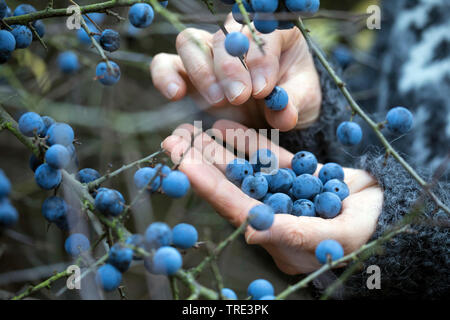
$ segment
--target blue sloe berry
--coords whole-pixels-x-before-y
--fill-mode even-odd
[[[320,242],[317,246],[315,252],[316,257],[318,261],[322,264],[326,264],[328,260],[328,256],[330,256],[332,262],[338,260],[344,256],[344,252],[343,248],[340,243],[335,240],[329,239]]]
[[[162,191],[170,197],[175,198],[179,198],[184,196],[189,191],[190,187],[190,183],[188,177],[181,171],[176,170],[171,172],[166,176],[162,180]]]
[[[134,176],[134,181],[135,185],[138,189],[142,189],[145,188],[151,191],[156,191],[160,188],[161,184],[161,178],[158,174],[156,169],[154,168],[149,167],[145,167],[137,170]],[[150,184],[151,180],[152,182],[150,186]]]
[[[283,87],[276,86],[273,90],[265,99],[265,103],[268,108],[272,110],[278,111],[282,110],[286,108],[288,104],[288,95],[285,89],[281,88]]]
[[[162,222],[155,222],[150,224],[145,233],[145,239],[146,245],[150,248],[157,248],[170,245],[172,241],[172,231],[168,225]]]
[[[278,0],[251,0],[251,5],[255,12],[267,12],[271,13],[275,12],[278,6]]]
[[[287,195],[283,193],[275,193],[267,200],[266,204],[270,206],[274,211],[276,213],[280,213],[289,214],[292,212],[293,204],[292,199]]]
[[[248,176],[243,180],[242,184],[241,189],[244,193],[253,198],[258,200],[263,198],[266,194],[268,191],[268,184],[266,179],[261,175],[259,176]]]
[[[337,179],[333,179],[326,182],[323,189],[324,192],[330,192],[334,193],[339,196],[340,199],[343,200],[347,197],[349,196],[349,189],[345,182],[342,181]]]
[[[100,37],[100,44],[104,50],[111,52],[113,52],[119,49],[120,47],[120,36],[118,32],[114,30],[110,29],[105,29],[102,33]]]
[[[413,125],[413,116],[411,112],[407,109],[403,107],[395,107],[388,112],[386,118],[387,124],[387,128],[392,132],[396,134],[403,134],[408,133],[411,129]]]
[[[249,212],[248,216],[249,220],[249,223],[252,228],[256,230],[261,231],[269,229],[272,225],[274,220],[274,216],[275,214],[273,210],[270,206],[263,204],[259,205],[255,205]]]
[[[69,165],[70,161],[70,154],[66,147],[62,145],[58,144],[54,144],[46,151],[45,156],[45,160],[47,164],[56,169],[63,169],[67,167]]]
[[[268,34],[271,33],[277,29],[279,24],[278,22],[272,14],[256,13],[254,17],[254,25],[255,29],[264,34]]]
[[[292,186],[292,193],[296,199],[312,199],[318,194],[322,191],[323,185],[320,179],[310,174],[302,174],[295,179]]]
[[[0,227],[10,227],[17,223],[18,219],[18,214],[16,209],[12,206],[10,202],[7,198],[2,198],[4,199],[0,199]]]
[[[291,165],[293,170],[296,174],[297,175],[308,174],[312,174],[316,171],[318,162],[315,156],[311,152],[305,151],[301,151],[297,153],[296,153],[293,158],[291,162]]]
[[[249,48],[249,41],[247,37],[243,33],[239,32],[232,32],[228,34],[227,35],[224,44],[225,44],[225,48],[228,54],[232,55],[230,56],[238,57],[242,56],[248,52]]]
[[[133,250],[118,243],[116,243],[111,247],[109,252],[108,255],[107,262],[116,268],[121,272],[126,272],[129,268],[131,264],[131,262],[133,258]]]
[[[291,173],[287,170],[283,168],[284,169],[280,169],[273,175],[271,175],[269,182],[269,191],[272,193],[288,193],[291,187],[295,177],[293,177]]]
[[[36,10],[32,5],[26,4],[19,4],[15,9],[13,13],[14,16],[18,16],[28,14],[34,12],[36,12]]]
[[[16,45],[16,41],[14,35],[10,32],[6,30],[0,30],[0,64],[6,63],[10,58],[12,53],[15,49]]]
[[[56,169],[45,163],[44,163],[37,168],[35,172],[35,180],[38,186],[43,189],[46,190],[50,190],[55,188],[61,183],[62,177],[60,170]]]
[[[182,257],[180,253],[174,248],[170,247],[160,247],[156,252],[153,258],[153,269],[155,273],[160,274],[169,275],[173,275],[181,268],[182,264]]]
[[[96,276],[96,281],[99,286],[104,290],[109,292],[110,291],[116,290],[119,286],[122,280],[122,275],[120,271],[116,268],[110,264],[106,264],[98,268]]]
[[[90,248],[90,242],[88,238],[83,234],[79,233],[76,233],[72,234],[66,239],[64,247],[65,247],[65,251],[70,255],[74,257],[78,256],[82,253],[88,251]]]
[[[224,298],[231,300],[237,300],[238,298],[235,292],[232,290],[228,288],[222,288],[221,293]]]
[[[347,146],[354,146],[360,143],[362,139],[362,135],[363,136],[361,127],[356,123],[352,122],[342,122],[338,127],[336,132],[338,140],[344,145]]]
[[[253,174],[253,168],[247,160],[243,159],[236,158],[231,162],[227,165],[225,173],[226,177],[237,186],[240,186],[244,178],[248,176]]]
[[[96,70],[96,76],[98,80],[98,81],[104,85],[109,86],[116,84],[120,79],[121,75],[120,67],[114,62],[113,61],[109,61],[111,68],[108,68],[108,66],[106,62],[101,62],[97,65]]]
[[[84,168],[77,173],[77,179],[82,183],[89,183],[98,179],[100,176],[99,172],[97,170],[90,168]]]
[[[74,132],[71,126],[65,123],[56,123],[52,125],[51,125],[47,132],[48,140],[47,140],[49,145],[59,144],[67,147],[73,143],[74,139]]]
[[[81,28],[77,30],[77,37],[80,42],[87,45],[91,44],[91,40],[89,36],[83,28]],[[91,33],[100,33],[100,32],[93,23],[88,20],[87,19],[86,23]],[[100,38],[100,36],[96,34],[96,35],[93,36],[96,41],[98,42]]]
[[[95,198],[95,207],[102,213],[106,215],[116,216],[120,215],[123,211],[125,207],[125,202],[123,197],[119,191],[105,188],[99,189]]]
[[[39,135],[43,134],[42,133],[45,129],[45,125],[42,119],[37,113],[31,112],[25,112],[20,118],[18,123],[20,132],[24,135],[29,137],[33,137],[35,134]]]
[[[11,185],[10,181],[2,169],[0,169],[0,199],[1,199],[8,196],[10,194],[11,190]]]
[[[250,283],[250,284],[247,290],[247,295],[253,300],[258,300],[263,297],[269,295],[274,295],[274,289],[272,284],[268,281],[264,279],[257,279]]]
[[[60,53],[58,57],[58,65],[60,69],[63,73],[70,74],[72,74],[79,70],[80,67],[77,55],[72,51],[67,51]]]
[[[52,196],[48,198],[43,202],[41,213],[48,222],[57,224],[58,225],[65,225],[67,222],[68,204],[61,198],[56,196]]]
[[[13,25],[11,26],[12,30],[11,32],[15,38],[16,44],[15,48],[17,49],[21,49],[29,47],[33,39],[33,35],[30,29],[27,27],[23,25]]]
[[[315,217],[316,215],[314,203],[312,201],[305,199],[300,199],[296,201],[295,201],[293,205],[292,214],[296,216],[306,216]]]
[[[330,192],[323,192],[315,197],[314,202],[316,213],[321,217],[326,219],[330,219],[336,217],[340,212],[342,207],[341,200],[337,194]]]
[[[344,179],[344,171],[342,167],[339,164],[330,162],[324,165],[323,166],[319,172],[319,178],[322,182],[324,184],[328,181],[332,179],[337,179],[343,181]]]
[[[152,22],[154,18],[154,13],[153,9],[149,4],[141,3],[137,3],[133,5],[132,5],[129,11],[128,16],[131,23],[134,27],[139,28],[145,28],[149,26]]]
[[[182,249],[187,249],[193,247],[197,243],[198,237],[198,233],[195,227],[189,224],[181,223],[177,225],[172,229],[172,241],[173,245]]]
[[[40,20],[36,20],[34,23],[34,27],[36,31],[40,38],[44,37],[46,31],[45,24]]]

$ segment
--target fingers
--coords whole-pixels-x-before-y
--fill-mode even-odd
[[[236,158],[234,154],[225,148],[215,140],[223,141],[222,133],[216,129],[210,129],[205,132],[201,132],[199,128],[195,128],[195,127],[189,124],[182,124],[173,132],[177,135],[177,131],[181,129],[185,130],[191,134],[194,138],[193,147],[200,152],[199,153],[202,157],[203,161],[207,162],[216,166],[220,171],[224,173],[226,169],[227,164]],[[186,134],[183,134],[183,137],[186,137]]]
[[[189,28],[180,33],[177,37],[176,42],[176,48],[188,75],[190,80],[197,90],[203,97],[207,101],[212,105],[217,105],[224,100],[224,93],[214,72],[213,58],[212,56],[211,47],[212,35],[205,31],[197,29]]]
[[[285,81],[280,82],[279,86],[287,91],[289,98],[289,103],[287,107],[280,112],[278,112],[267,109],[266,118],[269,123],[274,126],[280,123],[285,123],[284,129],[289,130],[296,126],[299,128],[306,128],[315,122],[318,118],[320,114],[320,109],[322,97],[321,92],[320,85],[317,73],[311,61],[311,65],[304,65],[296,74],[291,77],[287,77]],[[293,121],[293,114],[296,113],[295,124]]]
[[[187,87],[186,83],[181,75],[186,73],[182,62],[179,56],[170,54],[161,53],[155,56],[152,61],[150,66],[150,70],[154,86],[168,99],[174,101],[182,99],[186,95]]]
[[[250,209],[260,203],[245,194],[225,177],[219,169],[207,161],[205,161],[199,151],[195,148],[190,148],[191,142],[182,137],[176,135],[172,135],[163,141],[163,148],[169,152],[174,157],[180,159],[179,155],[183,154],[188,150],[180,164],[179,169],[187,175],[193,188],[199,195],[212,205],[215,210],[234,225],[238,226],[244,222]]]
[[[250,75],[238,58],[230,55],[226,52],[224,44],[225,40],[225,34],[220,30],[214,34],[213,41],[214,68],[215,72],[229,102],[234,105],[240,105],[246,102],[250,98],[252,91],[252,83]],[[236,24],[232,29],[229,25],[226,29],[230,32],[240,30]]]
[[[242,154],[253,154],[257,149],[266,148],[278,155],[279,165],[282,168],[287,168],[291,167],[291,163],[293,156],[290,152],[279,146],[256,132],[256,131],[238,123],[228,120],[218,120],[213,126],[213,128],[218,129],[221,133],[226,143],[235,148]],[[245,140],[244,137],[248,137]]]
[[[380,187],[376,186],[373,186],[352,194],[342,202],[342,209],[341,214],[332,220],[337,223],[337,227],[341,232],[341,236],[343,239],[341,243],[346,251],[351,252],[357,249],[369,240],[376,228],[377,222],[382,210],[383,200],[383,193]]]

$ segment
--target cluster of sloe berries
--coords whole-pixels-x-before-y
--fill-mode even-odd
[[[318,11],[320,4],[320,0],[287,0],[283,1],[275,0],[241,0],[248,14],[250,21],[252,21],[256,30],[264,34],[273,33],[276,29],[281,30],[290,29],[294,27],[293,19],[281,20],[276,18],[283,18],[283,13],[289,12],[295,15],[313,15]],[[226,36],[225,45],[226,50],[230,55],[239,57],[245,55],[249,49],[249,40],[242,32],[231,32]],[[233,0],[222,0],[223,3],[233,5],[232,10],[233,19],[240,24],[244,24],[244,18],[237,3]]]
[[[18,215],[17,210],[13,207],[8,198],[11,192],[11,184],[8,178],[2,169],[0,169],[0,228],[5,227],[10,227],[14,225],[18,220]]]
[[[29,47],[33,40],[33,33],[31,29],[24,25],[12,25],[7,29],[0,30],[0,64],[6,63],[10,58],[14,50],[19,49],[23,49]],[[21,4],[14,9],[13,13],[4,0],[0,0],[0,19],[6,18],[12,16],[18,16],[27,14],[37,11],[34,7],[28,4]],[[45,33],[45,26],[42,21],[38,20],[32,23],[32,26],[41,39]]]
[[[289,12],[299,15],[313,15],[318,11],[320,4],[320,0],[287,0],[283,1],[275,0],[243,0],[242,2],[250,18],[254,25],[255,29],[264,34],[270,33],[276,30],[281,30],[290,29],[294,27],[292,20],[278,20],[276,16],[282,17],[284,13]],[[237,57],[242,57],[248,52],[250,44],[248,37],[242,33],[237,31],[227,34],[224,44],[227,52],[231,55]],[[265,98],[266,105],[269,109],[277,111],[283,110],[288,104],[288,94],[283,88],[276,86],[271,94]],[[232,10],[233,17],[239,24],[244,24],[244,19],[237,3],[233,0],[222,0],[222,2],[229,5],[233,5]]]
[[[403,107],[395,107],[390,110],[387,114],[384,123],[383,123],[391,133],[396,134],[405,134],[409,132],[412,128],[413,124],[413,116],[411,112],[407,109]],[[362,139],[363,135],[360,125],[354,122],[350,121],[346,121],[341,123],[338,127],[336,132],[337,136],[339,142],[345,146],[354,146],[360,143]]]
[[[97,281],[105,291],[109,291],[118,287],[122,278],[121,274],[128,269],[133,259],[138,260],[143,258],[143,254],[139,252],[139,248],[148,250],[151,254],[151,259],[147,257],[145,261],[147,268],[153,273],[171,275],[180,269],[182,264],[182,259],[180,254],[174,247],[185,250],[194,246],[198,239],[198,234],[195,228],[189,224],[181,223],[171,229],[164,223],[156,222],[149,226],[144,236],[138,234],[130,235],[124,243],[117,243],[111,247],[106,264],[98,268]],[[84,185],[101,178],[100,174],[94,169],[87,167],[76,172],[78,165],[74,144],[74,132],[68,124],[55,122],[52,118],[32,112],[26,112],[20,118],[18,124],[19,130],[24,136],[33,137],[44,154],[42,160],[33,155],[30,160],[30,167],[35,173],[35,180],[39,187],[45,190],[55,189],[61,184],[62,176],[61,170],[65,169],[76,173],[75,178]],[[158,164],[154,167],[144,167],[137,170],[134,177],[134,183],[138,189],[152,193],[159,191],[173,198],[183,197],[190,190],[190,183],[186,175],[180,171],[174,170],[163,164]],[[47,198],[42,204],[42,214],[49,223],[54,224],[62,230],[73,232],[81,218],[80,213],[62,198],[54,195]],[[95,209],[106,217],[117,217],[124,212],[126,205],[123,195],[117,190],[102,187],[91,191],[93,197]],[[10,194],[11,184],[4,174],[0,169],[0,226],[9,226],[17,222],[17,213],[6,198]],[[73,257],[77,257],[91,249],[91,245],[87,236],[82,233],[73,233],[66,239],[64,247],[67,253]]]
[[[194,247],[198,240],[198,232],[191,224],[181,223],[171,229],[166,223],[160,222],[154,222],[147,227],[145,235],[137,234],[130,235],[123,244],[117,243],[110,249],[106,263],[98,269],[96,277],[97,283],[106,291],[111,291],[118,288],[122,279],[122,274],[128,270],[133,260],[144,260],[144,265],[148,272],[153,274],[170,275],[174,275],[182,266],[183,261],[180,253],[177,249],[185,250]],[[142,250],[150,254],[150,256],[142,255],[144,254],[138,250]],[[80,244],[84,244],[85,239],[81,239]]]
[[[270,33],[276,30],[282,30],[294,28],[293,18],[289,19],[281,19],[288,13],[300,16],[312,16],[319,10],[320,4],[320,0],[241,0],[249,16],[251,22],[253,22],[255,29],[264,34]],[[244,24],[244,18],[237,3],[233,0],[221,0],[224,4],[233,5],[232,10],[233,17],[239,24]]]
[[[98,42],[105,51],[114,52],[120,48],[120,36],[118,32],[111,29],[99,30],[99,26],[105,19],[105,13],[88,13],[88,18],[84,18],[91,35],[87,34],[83,28],[77,29],[77,37],[80,42],[86,44],[91,44],[90,35]],[[10,58],[13,51],[17,49],[21,49],[29,47],[33,39],[33,33],[31,29],[24,25],[12,25],[8,30],[4,29],[0,31],[0,64],[6,63]],[[128,15],[130,27],[141,29],[150,26],[154,18],[154,10],[149,4],[143,3],[137,3],[130,7]],[[109,86],[113,85],[119,81],[121,76],[120,67],[113,61],[101,61],[96,68],[96,79],[104,85]],[[77,56],[75,52],[69,50],[59,54],[57,59],[58,65],[61,71],[66,74],[72,74],[76,72],[80,69],[80,64]],[[5,2],[5,0],[0,0],[0,19],[6,18],[12,16],[18,16],[36,12],[36,10],[31,4],[21,4],[12,12]],[[45,26],[40,19],[31,23],[38,36],[42,38],[45,33]],[[160,5],[167,7],[169,1],[161,1]]]
[[[274,292],[274,288],[272,284],[268,281],[264,279],[258,279],[251,282],[247,289],[247,297],[253,300],[275,300]],[[235,292],[231,289],[228,288],[224,288],[220,291],[223,297],[229,300],[237,300],[238,298]]]
[[[341,213],[342,201],[349,196],[349,189],[344,180],[344,169],[337,163],[326,163],[319,171],[318,176],[314,176],[318,166],[318,162],[315,156],[307,151],[301,151],[294,155],[291,164],[291,168],[278,168],[278,160],[275,154],[268,149],[260,149],[251,156],[249,161],[242,159],[235,159],[226,166],[226,177],[241,189],[244,193],[253,198],[259,200],[264,203],[252,208],[249,213],[250,225],[256,230],[260,231],[269,229],[273,223],[275,214],[290,214],[295,216],[312,217],[318,217],[326,219],[334,218]]]

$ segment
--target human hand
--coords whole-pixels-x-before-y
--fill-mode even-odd
[[[248,226],[245,237],[248,244],[258,244],[262,246],[270,253],[279,269],[288,274],[310,273],[321,266],[315,257],[315,248],[322,240],[329,239],[337,240],[343,247],[346,254],[356,250],[369,240],[375,229],[381,211],[383,200],[383,192],[374,179],[367,172],[360,170],[345,168],[345,179],[351,194],[342,202],[342,211],[336,218],[327,220],[317,217],[298,217],[286,214],[276,214],[272,227],[266,231],[257,231]],[[177,162],[182,159],[178,168],[187,175],[196,193],[210,203],[217,212],[236,226],[241,225],[246,219],[251,208],[261,203],[249,197],[225,177],[224,173],[227,163],[223,159],[233,159],[234,155],[205,133],[197,135],[191,149],[191,142],[185,133],[194,133],[194,126],[185,124],[178,127],[163,143],[163,147],[171,156],[173,161]],[[252,136],[248,145],[266,145],[273,151],[279,154],[279,166],[286,168],[291,167],[292,153],[275,145],[262,136]],[[248,130],[244,126],[228,120],[221,120],[215,123],[213,130],[226,139],[225,130]],[[246,146],[238,146],[238,151],[248,153]],[[315,176],[323,166],[319,164]],[[180,156],[185,153],[184,157]]]
[[[189,28],[179,34],[176,41],[178,55],[162,53],[155,56],[150,67],[154,86],[166,97],[174,102],[190,94],[204,106],[214,106],[208,110],[219,115],[257,128],[265,126],[265,121],[274,128],[284,131],[296,128],[304,128],[312,124],[319,116],[322,96],[318,75],[306,42],[298,29],[278,30],[270,34],[257,34],[264,42],[264,56],[255,43],[250,40],[250,47],[245,59],[247,71],[239,59],[228,54],[224,48],[225,34],[221,31],[212,34],[200,29]],[[281,111],[274,111],[265,107],[263,98],[269,95],[276,85],[285,89],[289,97],[289,105]],[[240,31],[242,27],[230,15],[224,25],[228,32]],[[241,31],[251,39],[250,33],[246,27]]]

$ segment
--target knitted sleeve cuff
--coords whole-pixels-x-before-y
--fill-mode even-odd
[[[385,244],[382,252],[369,258],[364,264],[363,270],[349,278],[345,285],[344,296],[356,298],[366,297],[371,298],[401,297],[406,298],[445,298],[450,292],[450,255],[449,220],[444,212],[436,210],[435,204],[430,200],[426,200],[423,204],[423,211],[411,226],[410,231],[398,235]],[[390,158],[386,161],[383,155],[376,156],[366,155],[360,159],[358,166],[372,174],[377,180],[384,191],[384,200],[382,212],[379,218],[377,227],[372,240],[382,235],[387,229],[405,216],[412,208],[424,191],[404,168],[394,159]],[[366,285],[368,275],[364,272],[369,265],[378,265],[381,270],[381,289],[375,289],[369,290]],[[450,201],[450,183],[441,183],[434,190],[437,196],[447,205]]]

